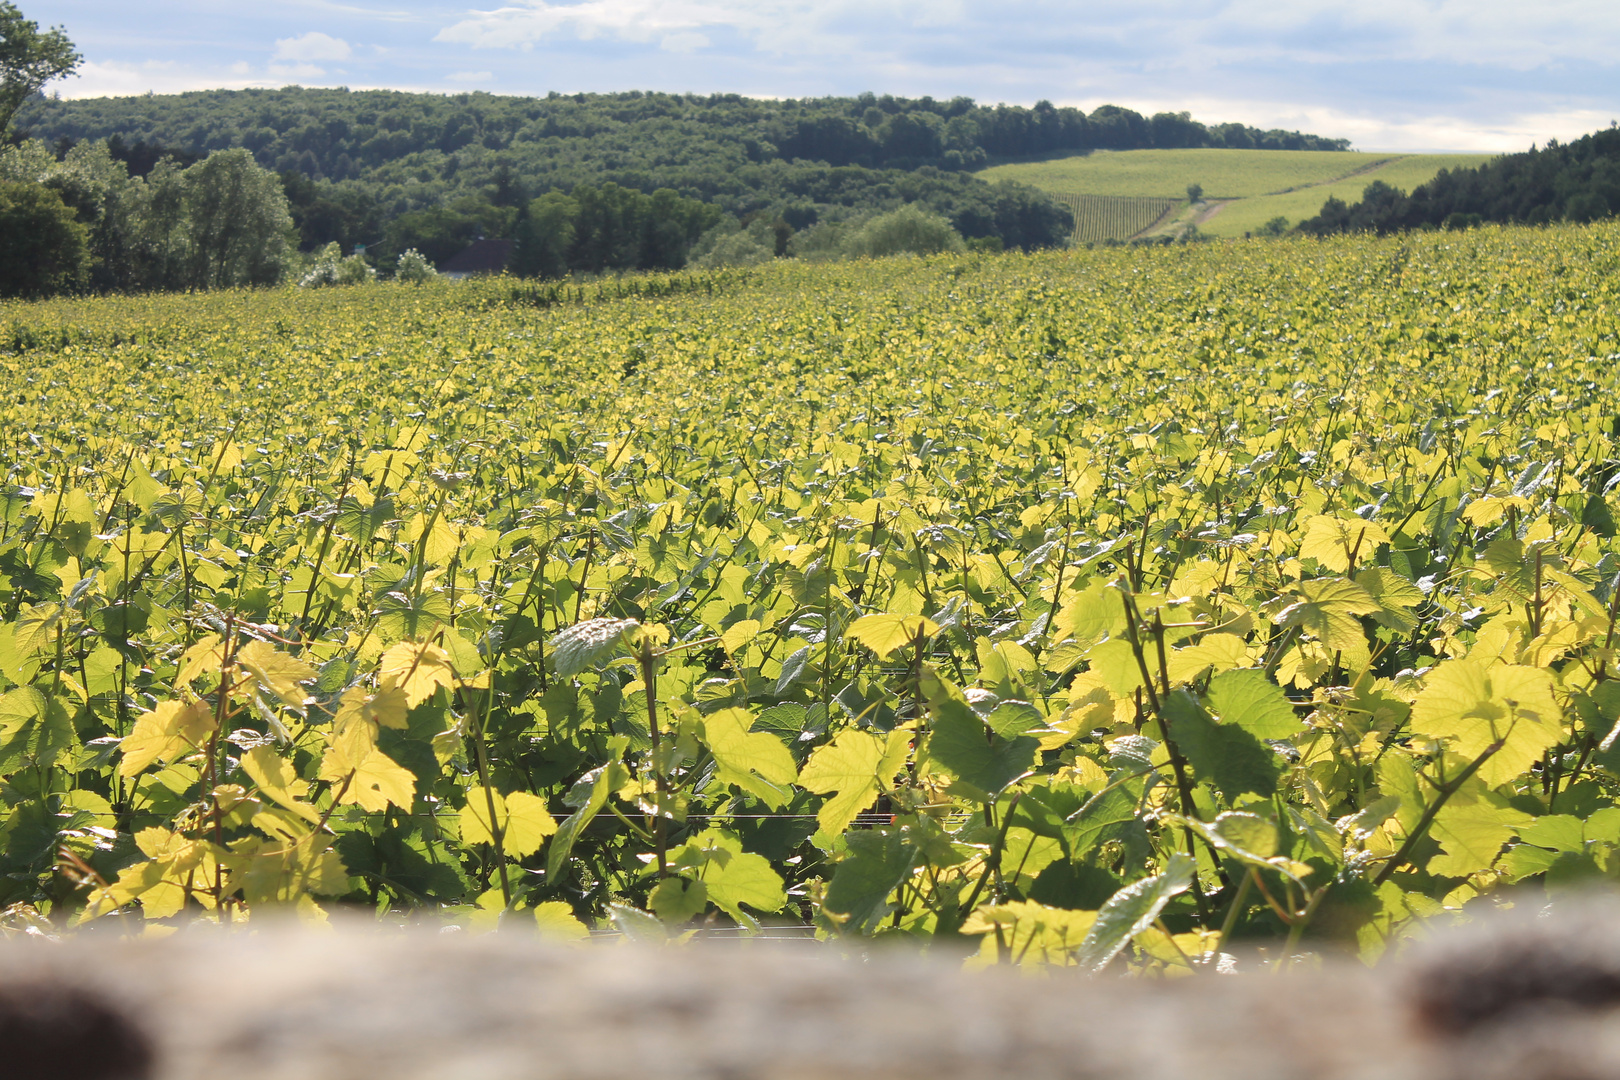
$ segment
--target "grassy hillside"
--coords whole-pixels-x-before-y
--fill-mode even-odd
[[[1376,179],[1407,191],[1429,180],[1442,168],[1472,167],[1490,159],[1490,154],[1397,155],[1350,152],[1260,151],[1221,149],[1172,149],[1096,153],[1038,162],[1003,165],[981,171],[976,175],[990,181],[1010,180],[1047,191],[1073,207],[1083,197],[1132,197],[1145,200],[1176,199],[1185,204],[1187,185],[1200,184],[1214,212],[1198,224],[1202,231],[1219,236],[1241,236],[1280,216],[1294,224],[1315,214],[1330,195],[1354,202],[1367,184]],[[1077,240],[1110,238],[1085,235],[1077,220]]]
[[[1398,157],[1383,164],[1336,181],[1287,192],[1231,201],[1198,227],[1204,232],[1219,236],[1241,236],[1280,216],[1295,224],[1318,213],[1328,197],[1336,197],[1349,203],[1359,200],[1366,186],[1376,180],[1408,192],[1432,179],[1440,170],[1473,167],[1492,159],[1488,154],[1435,154]]]
[[[1207,198],[1235,198],[1257,196],[1336,179],[1390,160],[1392,156],[1348,152],[1270,151],[1204,149],[1099,152],[1042,162],[996,166],[977,174],[988,181],[1010,180],[1054,192],[1123,196],[1184,198],[1188,183],[1201,184]]]

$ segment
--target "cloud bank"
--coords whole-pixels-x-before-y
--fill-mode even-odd
[[[30,0],[29,17],[65,25],[91,61],[80,78],[59,85],[63,93],[84,94],[284,82],[508,93],[642,89],[791,96],[885,92],[1028,103],[1041,99],[1091,108],[1110,101],[1144,111],[1189,109],[1201,119],[1289,127],[1349,138],[1365,149],[1520,149],[1532,142],[1579,136],[1620,116],[1620,4],[1590,0],[1472,0],[1176,0],[1001,0],[515,0],[493,5],[398,0],[387,7],[333,0],[295,0],[251,9],[217,0],[188,0],[137,7],[104,0]]]

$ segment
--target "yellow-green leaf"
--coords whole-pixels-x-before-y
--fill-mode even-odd
[[[341,801],[345,804],[354,803],[371,812],[381,812],[390,804],[409,810],[414,802],[415,777],[380,750],[373,750],[355,767],[353,777]]]
[[[397,689],[403,691],[407,707],[413,708],[432,698],[439,688],[453,685],[455,675],[449,656],[443,649],[431,643],[415,643],[407,641],[399,644],[388,650],[381,659],[378,676],[382,690]]]
[[[254,782],[259,791],[284,807],[312,821],[319,821],[319,816],[312,805],[299,800],[307,793],[308,785],[298,775],[290,760],[281,756],[271,746],[258,746],[244,753],[239,764]]]
[[[1352,553],[1357,561],[1368,561],[1381,544],[1388,543],[1390,538],[1383,528],[1375,523],[1352,517],[1342,518],[1318,514],[1307,521],[1299,552],[1300,559],[1313,558],[1325,569],[1337,573],[1344,573],[1349,569]]]
[[[931,620],[919,615],[906,615],[891,613],[880,613],[864,616],[853,623],[846,634],[882,657],[886,657],[901,648],[915,643],[919,637],[927,638],[938,632],[939,626]]]
[[[701,721],[701,739],[715,757],[718,778],[753,794],[773,809],[779,809],[791,796],[790,787],[797,777],[797,767],[787,747],[773,734],[750,731],[754,718],[746,709],[730,708],[709,715]]]
[[[885,736],[866,731],[848,730],[840,733],[833,742],[817,749],[810,757],[799,776],[799,785],[810,791],[833,795],[818,811],[818,823],[827,834],[841,834],[859,813],[873,805],[880,791],[885,790],[905,763],[909,748],[909,732],[897,728]]]
[[[1467,759],[1475,758],[1499,738],[1506,738],[1503,747],[1482,766],[1478,776],[1493,788],[1524,773],[1565,735],[1562,712],[1555,697],[1551,673],[1538,668],[1481,662],[1465,658],[1445,661],[1425,676],[1424,687],[1413,705],[1410,728],[1416,734],[1447,742],[1450,750]]]
[[[561,901],[548,901],[534,907],[534,915],[538,931],[543,938],[566,941],[582,940],[589,937],[590,931],[574,914],[569,905]]]
[[[236,662],[253,676],[262,688],[290,707],[302,712],[309,696],[301,683],[314,680],[319,674],[313,667],[265,642],[255,640],[242,647],[236,655]]]
[[[201,747],[216,726],[214,710],[204,701],[188,704],[177,701],[165,701],[138,717],[129,735],[120,742],[123,758],[119,772],[126,777],[135,776],[156,761],[171,761]]]

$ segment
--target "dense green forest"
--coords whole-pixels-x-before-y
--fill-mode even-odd
[[[1421,228],[1464,228],[1485,222],[1543,224],[1559,221],[1589,222],[1620,213],[1620,130],[1612,127],[1567,144],[1551,141],[1543,148],[1501,157],[1475,168],[1443,170],[1432,180],[1407,193],[1379,181],[1367,186],[1360,201],[1352,205],[1336,198],[1328,199],[1317,216],[1300,224],[1300,231],[1316,235],[1369,231],[1383,234]]]
[[[1088,113],[1043,102],[1031,108],[885,96],[769,101],[731,95],[587,94],[523,98],[474,93],[451,96],[296,88],[213,92],[57,101],[37,96],[16,115],[16,131],[65,150],[84,141],[108,139],[113,154],[140,176],[168,152],[185,161],[225,148],[245,147],[262,167],[281,173],[303,250],[365,242],[388,257],[411,246],[431,255],[452,251],[476,235],[511,235],[533,197],[611,183],[649,195],[661,189],[708,203],[744,222],[761,217],[791,232],[916,204],[949,221],[962,236],[1027,249],[1062,243],[1072,226],[1068,211],[1032,188],[984,183],[965,171],[991,160],[1112,149],[1191,146],[1342,150],[1346,141],[1228,124],[1205,126],[1184,113],[1141,114],[1112,105]]]

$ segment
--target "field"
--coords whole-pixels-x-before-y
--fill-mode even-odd
[[[1315,215],[1330,195],[1354,203],[1368,183],[1378,179],[1408,192],[1444,168],[1472,167],[1490,159],[1486,154],[1401,155],[1348,152],[1267,151],[1201,149],[1104,152],[1049,161],[996,166],[978,174],[988,180],[1011,180],[1041,188],[1068,202],[1082,196],[1132,197],[1175,200],[1185,209],[1187,185],[1200,184],[1206,200],[1225,204],[1198,227],[1209,235],[1240,237],[1281,215],[1293,224]]]
[[[1124,240],[1151,227],[1173,209],[1176,204],[1173,200],[1134,198],[1100,195],[1058,195],[1059,199],[1072,210],[1075,217],[1074,241],[1078,243],[1092,243],[1108,240]]]
[[[1353,152],[1269,151],[1210,149],[1096,151],[1096,153],[1047,161],[996,166],[976,174],[990,181],[1010,180],[1049,190],[1104,195],[1185,199],[1187,184],[1200,183],[1207,198],[1246,198],[1330,181],[1377,165],[1395,156]]]
[[[1502,893],[1614,877],[1620,862],[1614,501],[1620,228],[1603,226],[879,261],[539,288],[504,282],[86,300],[0,306],[5,485],[0,491],[0,869],[7,927],[244,918],[284,905],[316,921],[338,905],[576,937],[596,928],[649,939],[790,924],[824,936],[886,936],[976,950],[979,959],[1165,970],[1204,964],[1243,941],[1283,958],[1344,947],[1371,961],[1433,919]]]
[[[1335,197],[1352,204],[1359,200],[1366,186],[1377,180],[1407,192],[1428,181],[1440,170],[1473,167],[1491,159],[1488,155],[1441,154],[1404,156],[1349,178],[1296,191],[1237,200],[1222,206],[1218,213],[1199,226],[1200,230],[1214,236],[1242,236],[1280,215],[1293,224],[1317,215],[1327,198]]]

